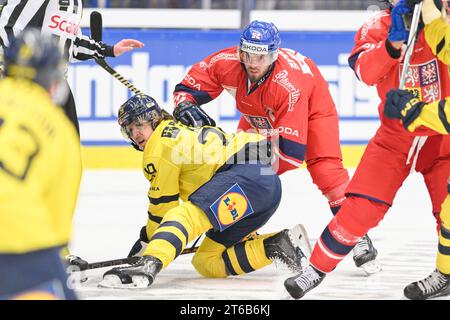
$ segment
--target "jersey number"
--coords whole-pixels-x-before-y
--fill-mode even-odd
[[[221,129],[214,127],[203,127],[198,137],[199,142],[202,144],[206,144],[207,140],[206,141],[206,136],[210,133],[216,134],[222,141],[222,145],[225,146],[226,146],[230,143],[229,142],[226,138],[225,134]]]
[[[4,171],[8,175],[19,180],[25,180],[29,172],[32,163],[36,156],[39,152],[40,148],[37,140],[33,133],[24,126],[20,125],[18,133],[11,136],[14,141],[1,142],[3,147],[7,146],[5,154],[8,154],[10,158],[10,165],[5,159],[0,157],[0,171]],[[26,142],[30,142],[31,148],[25,150],[19,147]],[[18,170],[16,166],[12,167],[11,163],[23,163],[22,168]],[[0,118],[0,133],[5,122],[3,118]]]

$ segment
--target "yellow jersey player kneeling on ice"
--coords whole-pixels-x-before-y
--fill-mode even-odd
[[[76,202],[81,173],[79,142],[75,128],[66,116],[61,108],[55,105],[56,100],[64,99],[64,86],[60,86],[64,78],[64,61],[58,47],[52,38],[41,36],[40,31],[29,29],[19,36],[4,53],[6,77],[0,81],[0,299],[76,299],[74,292],[68,288],[66,272],[60,257],[60,249],[70,240],[72,217]]]
[[[248,273],[268,265],[275,259],[280,260],[293,270],[299,270],[305,261],[305,255],[299,245],[307,239],[303,228],[300,224],[292,229],[270,234],[260,235],[250,239],[246,237],[264,225],[275,212],[281,200],[281,181],[272,170],[270,163],[270,146],[263,136],[256,134],[239,133],[235,135],[228,135],[218,128],[208,126],[193,128],[174,121],[171,115],[160,108],[154,99],[146,95],[135,95],[119,108],[118,120],[122,131],[137,149],[143,151],[143,172],[151,185],[148,192],[149,201],[148,222],[130,255],[137,253],[140,241],[149,243],[141,251],[142,258],[130,266],[114,268],[105,273],[100,286],[120,288],[140,288],[150,286],[159,272],[177,258],[189,242],[206,232],[206,236],[192,260],[192,264],[200,275],[212,278],[221,278]]]

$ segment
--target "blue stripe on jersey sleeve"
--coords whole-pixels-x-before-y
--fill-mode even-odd
[[[193,96],[198,105],[202,105],[207,103],[211,101],[212,99],[208,93],[204,91],[199,91],[191,88],[180,83],[181,84],[177,84],[175,88],[174,93],[179,92],[184,92],[188,93]]]
[[[288,156],[299,160],[304,161],[305,157],[306,150],[306,146],[305,144],[301,144],[287,139],[280,136],[279,139],[279,148],[284,154]]]
[[[177,195],[162,196],[158,198],[156,198],[148,197],[151,204],[156,205],[173,202],[174,201],[178,201],[179,197],[179,194],[175,194]]]

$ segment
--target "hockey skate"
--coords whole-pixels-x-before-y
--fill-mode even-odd
[[[300,299],[308,292],[319,285],[325,277],[326,274],[316,269],[312,266],[308,264],[301,273],[293,277],[286,279],[284,283],[285,288],[294,299]]]
[[[381,265],[376,259],[378,253],[373,245],[371,240],[368,235],[364,235],[358,242],[353,249],[353,259],[356,267],[360,268],[368,275],[370,275],[381,271]]]
[[[98,286],[105,288],[134,289],[143,289],[149,287],[153,282],[156,276],[161,270],[163,265],[160,260],[152,256],[143,256],[138,261],[127,267],[117,267],[110,270],[105,273],[102,280]]]
[[[266,255],[270,260],[282,262],[285,265],[293,272],[300,272],[308,263],[308,259],[303,250],[310,256],[311,250],[309,240],[305,229],[302,225],[298,225],[290,230],[286,229],[264,240],[264,246]]]
[[[443,274],[436,269],[429,276],[422,280],[412,283],[405,287],[404,292],[405,297],[409,299],[416,300],[422,300],[444,296],[450,295],[450,276]]]

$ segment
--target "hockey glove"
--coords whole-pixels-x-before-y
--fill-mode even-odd
[[[387,95],[384,110],[385,117],[392,118],[402,119],[403,126],[407,129],[412,122],[419,116],[422,109],[426,104],[418,99],[413,94],[406,90],[395,89],[388,92]]]
[[[214,120],[206,114],[206,112],[199,106],[190,101],[183,101],[176,107],[173,113],[174,118],[184,124],[190,126],[197,127],[201,127],[206,125],[211,126],[217,126]]]
[[[407,41],[409,36],[409,32],[406,25],[405,26],[404,16],[411,15],[413,11],[406,3],[406,0],[400,0],[394,7],[391,12],[391,24],[388,36],[388,40],[392,42]]]
[[[141,228],[140,235],[139,239],[137,240],[131,249],[128,255],[128,257],[139,256],[140,258],[146,249],[149,241],[149,240],[147,236],[146,228],[145,226]]]

